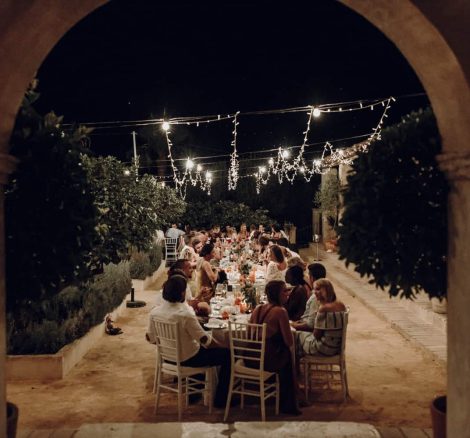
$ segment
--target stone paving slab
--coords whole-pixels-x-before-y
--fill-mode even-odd
[[[337,254],[320,251],[321,263],[325,265],[328,277],[351,295],[355,297],[378,316],[389,322],[394,329],[433,359],[444,365],[447,361],[446,316],[435,314],[430,308],[429,300],[425,297],[420,297],[415,301],[394,298],[390,299],[386,291],[379,290],[373,285],[369,284],[367,278],[363,278],[350,267],[346,268],[344,262],[339,260]],[[302,254],[311,264],[314,260],[313,249],[302,250]]]
[[[148,438],[179,438],[221,438],[225,437],[240,438],[339,438],[433,438],[431,429],[385,427],[375,427],[366,423],[344,422],[294,422],[255,422],[217,423],[190,422],[180,423],[115,423],[85,424],[76,429],[36,430],[22,430],[17,433],[17,438]]]

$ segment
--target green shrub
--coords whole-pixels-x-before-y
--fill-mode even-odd
[[[151,274],[151,267],[149,255],[147,253],[134,251],[131,255],[130,262],[130,274],[131,278],[143,280],[144,279]]]
[[[8,331],[8,354],[53,354],[65,345],[84,335],[94,326],[102,322],[106,314],[112,311],[120,304],[131,289],[131,278],[129,272],[129,262],[122,262],[117,265],[111,264],[105,266],[103,272],[79,287],[74,286],[68,287],[52,298],[36,303],[31,303],[28,308],[19,309],[15,314],[15,319],[11,313],[7,315]]]

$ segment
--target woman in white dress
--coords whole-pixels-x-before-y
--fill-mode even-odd
[[[287,264],[283,253],[281,248],[277,245],[273,245],[269,247],[269,254],[270,260],[267,266],[266,278],[266,282],[276,280],[285,281],[285,275],[287,268]]]

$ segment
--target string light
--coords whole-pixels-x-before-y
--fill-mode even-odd
[[[173,145],[169,136],[169,129],[164,129],[168,150],[168,155],[173,173],[173,179],[176,189],[182,198],[185,199],[187,190],[188,183],[195,187],[199,185],[201,189],[209,195],[211,194],[212,177],[209,171],[208,173],[207,171],[203,179],[202,173],[203,169],[202,165],[197,164],[195,173],[193,171],[195,164],[193,160],[188,157],[185,164],[185,170],[182,174],[178,169],[172,155],[172,149]]]
[[[237,127],[239,123],[237,119],[240,112],[237,112],[233,119],[233,123],[234,127],[232,132],[233,136],[233,139],[231,143],[233,150],[231,154],[230,163],[228,174],[228,191],[236,189],[239,177],[239,163],[237,149]]]
[[[325,142],[322,153],[321,158],[313,160],[310,168],[304,158],[305,147],[306,147],[312,119],[317,108],[312,108],[309,114],[307,127],[304,133],[304,140],[297,157],[291,162],[288,161],[289,154],[287,149],[279,148],[276,160],[271,157],[268,161],[268,171],[264,172],[260,171],[263,166],[259,166],[258,171],[253,175],[256,179],[256,190],[258,194],[260,193],[261,185],[266,185],[271,174],[277,175],[280,185],[286,179],[292,184],[299,172],[308,183],[315,174],[323,174],[328,172],[330,168],[342,164],[351,165],[358,152],[366,152],[372,141],[380,139],[380,134],[385,118],[388,117],[387,113],[394,98],[392,97],[380,102],[385,108],[378,123],[366,140],[346,151],[342,149],[336,150],[330,142]],[[359,101],[359,109],[369,108],[373,109],[373,105],[364,105]],[[342,107],[339,107],[338,111],[342,112]],[[354,110],[354,108],[348,108],[348,110]]]

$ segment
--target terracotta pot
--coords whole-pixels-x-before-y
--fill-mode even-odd
[[[431,406],[431,415],[433,431],[433,438],[446,438],[446,396],[439,396],[432,401]]]
[[[7,438],[15,438],[16,436],[17,425],[18,419],[18,409],[16,405],[12,403],[8,402],[7,403]]]

